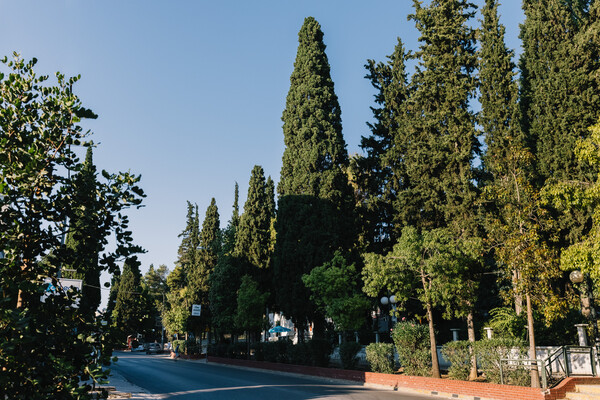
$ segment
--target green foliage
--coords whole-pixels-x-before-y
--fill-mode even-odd
[[[237,312],[234,321],[237,328],[243,331],[252,332],[260,331],[263,327],[264,323],[264,312],[266,305],[266,301],[269,295],[268,293],[263,294],[259,291],[257,283],[248,275],[244,275],[241,280],[240,288],[237,293]]]
[[[333,349],[333,347],[330,341],[326,339],[315,338],[309,341],[310,351],[311,351],[313,364],[318,367],[328,367]]]
[[[362,344],[355,342],[344,342],[339,345],[339,350],[340,358],[342,365],[342,369],[355,369],[358,362],[357,354],[362,348]]]
[[[370,343],[366,348],[366,359],[372,372],[391,374],[394,372],[395,367],[394,352],[393,344],[389,343]]]
[[[140,264],[136,257],[131,257],[125,261],[119,284],[115,307],[112,314],[113,325],[120,331],[122,340],[131,335],[144,332],[148,326],[154,323],[149,318],[150,309],[147,294],[142,288],[141,281],[141,274],[139,268]]]
[[[263,347],[264,357],[265,361],[271,362],[288,363],[289,361],[289,347],[293,346],[289,340],[283,340],[279,340],[274,342],[265,342]]]
[[[418,324],[414,322],[398,322],[393,329],[392,336],[398,355],[400,364],[403,368],[404,373],[408,375],[421,376],[429,376],[431,373],[431,357],[429,332],[427,326]]]
[[[290,78],[290,87],[282,117],[285,148],[279,182],[277,190],[280,196],[276,227],[277,235],[274,259],[274,275],[277,282],[276,302],[286,314],[290,316],[303,336],[307,320],[317,321],[319,326],[323,324],[323,318],[310,301],[308,292],[301,282],[302,275],[331,259],[334,250],[340,248],[352,248],[355,238],[352,210],[354,201],[345,171],[348,166],[348,157],[345,142],[342,135],[341,112],[331,76],[320,25],[313,17],[307,17],[299,33],[299,44],[293,72]]]
[[[310,345],[308,342],[299,342],[295,344],[288,347],[288,362],[292,364],[299,365],[306,365],[310,366],[313,362],[312,357],[312,353]]]
[[[337,222],[337,213],[333,204],[326,200],[318,199],[312,196],[283,196],[278,203],[278,212],[276,224],[277,238],[274,255],[274,274],[276,301],[284,314],[291,317],[299,332],[303,332],[308,321],[319,321],[323,324],[324,318],[318,308],[310,299],[310,292],[300,278],[304,275],[310,273],[313,268],[331,260],[335,251],[339,248],[342,236],[341,227]]]
[[[244,264],[246,272],[258,282],[261,290],[266,291],[272,283],[271,255],[272,251],[271,242],[271,222],[274,210],[273,198],[269,199],[263,169],[259,166],[255,166],[252,171],[249,186],[247,199],[244,208],[244,212],[240,219],[239,228],[237,232],[234,255]]]
[[[398,38],[398,43],[386,63],[369,60],[365,66],[368,72],[366,76],[377,91],[375,98],[376,107],[371,107],[375,123],[367,123],[371,131],[370,137],[361,137],[360,147],[366,155],[356,155],[350,159],[349,175],[357,200],[362,228],[362,236],[368,251],[378,253],[387,251],[398,235],[395,228],[395,214],[393,208],[397,192],[403,188],[406,183],[406,173],[403,169],[403,159],[395,155],[403,153],[397,146],[401,140],[393,138],[404,135],[404,126],[406,115],[406,102],[409,97],[409,90],[405,65],[406,60],[409,55],[405,50],[402,41]]]
[[[494,383],[500,383],[500,359],[525,359],[529,358],[527,354],[527,345],[521,340],[506,338],[495,338],[475,342],[475,352],[480,366],[487,381]],[[524,386],[528,386],[530,382],[529,368],[525,368],[524,363],[509,363],[503,362],[502,367],[503,369],[504,383],[513,385]]]
[[[61,266],[87,257],[95,258],[95,254],[83,253],[91,249],[99,254],[96,272],[108,270],[110,274],[118,270],[117,262],[141,249],[134,245],[125,212],[128,208],[140,206],[144,193],[138,186],[139,177],[127,173],[111,174],[102,170],[102,177],[94,183],[96,199],[93,220],[97,224],[85,246],[68,246],[60,242],[66,231],[65,220],[75,221],[81,208],[72,206],[75,198],[83,192],[82,185],[69,171],[82,172],[85,168],[71,148],[78,145],[90,146],[88,134],[80,124],[84,118],[95,118],[94,114],[83,106],[73,89],[80,77],[67,78],[61,73],[56,74],[57,84],[50,84],[48,76],[38,76],[34,69],[37,59],[26,62],[15,53],[13,61],[3,58],[0,75],[0,246],[5,256],[0,259],[0,285],[2,292],[0,309],[0,397],[28,399],[66,399],[85,398],[91,387],[80,383],[92,378],[99,382],[107,377],[100,367],[110,361],[112,346],[110,336],[90,314],[72,306],[79,295],[60,284],[56,274]],[[56,289],[56,295],[49,295],[42,303],[41,298],[48,286],[48,279]],[[115,239],[110,251],[106,250],[109,235],[114,234]],[[93,309],[93,301],[86,308]]]
[[[332,260],[319,267],[315,267],[310,273],[303,275],[302,280],[312,293],[310,298],[324,313],[326,317],[331,318],[336,328],[341,331],[348,330],[358,330],[364,323],[370,304],[369,300],[362,295],[359,285],[359,276],[354,263],[349,265],[346,259],[340,252],[336,251]]]
[[[441,347],[441,352],[445,359],[451,364],[448,370],[448,375],[453,379],[462,380],[466,380],[468,379],[471,367],[471,349],[473,345],[470,341],[453,341],[445,344]]]
[[[87,313],[87,318],[93,319],[101,300],[100,289],[100,268],[98,262],[99,253],[101,249],[101,245],[97,239],[101,230],[98,211],[101,207],[97,200],[96,191],[97,186],[96,175],[96,169],[92,160],[92,147],[88,147],[85,160],[79,172],[73,179],[75,190],[72,206],[76,213],[69,222],[69,230],[66,240],[67,247],[72,250],[73,258],[70,262],[63,263],[62,268],[64,272],[63,277],[67,278],[82,279],[83,283],[82,294],[80,309]]]

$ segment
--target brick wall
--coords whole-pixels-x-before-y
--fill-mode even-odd
[[[566,391],[572,391],[577,383],[583,383],[600,384],[600,378],[589,378],[577,377],[567,378],[556,387],[545,391],[533,388],[477,382],[461,381],[456,380],[377,373],[305,366],[214,357],[209,356],[207,361],[217,363],[270,370],[315,376],[325,378],[346,380],[366,384],[382,385],[396,388],[414,390],[427,393],[450,395],[456,397],[476,400],[480,399],[501,400],[553,400],[564,399]]]

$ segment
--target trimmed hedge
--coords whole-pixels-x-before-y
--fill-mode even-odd
[[[390,374],[394,372],[395,360],[394,362],[393,344],[389,343],[371,343],[366,348],[366,359],[372,372],[385,373]]]

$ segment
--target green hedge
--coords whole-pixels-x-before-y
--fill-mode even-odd
[[[424,376],[429,376],[431,373],[431,358],[430,347],[429,330],[426,325],[421,325],[415,322],[407,321],[396,323],[392,335],[401,366],[403,367],[405,375]]]
[[[340,360],[341,360],[343,370],[344,369],[354,369],[358,362],[357,354],[362,348],[362,344],[355,342],[343,342],[339,347]]]
[[[389,343],[371,343],[366,348],[366,359],[372,372],[385,373],[390,374],[394,372],[394,365],[395,367],[393,348],[393,344]]]
[[[487,381],[494,383],[500,383],[500,359],[513,359],[517,358],[524,359],[528,359],[528,350],[526,344],[521,339],[503,338],[495,338],[475,342],[475,350],[479,364],[484,374]],[[526,386],[530,384],[530,368],[522,363],[511,363],[503,362],[502,366],[504,378],[504,383],[513,385]]]
[[[466,380],[468,379],[471,366],[471,342],[467,341],[454,341],[444,344],[441,349],[441,352],[445,359],[451,364],[448,370],[448,374],[450,378],[460,380]]]

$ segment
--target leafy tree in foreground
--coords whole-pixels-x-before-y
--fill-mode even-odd
[[[71,145],[91,145],[84,141],[88,135],[79,124],[83,118],[94,118],[94,114],[84,107],[72,89],[79,77],[67,78],[60,73],[56,74],[57,84],[50,84],[47,76],[38,76],[34,69],[36,59],[26,62],[16,55],[13,61],[4,58],[0,80],[0,244],[4,257],[0,259],[0,286],[2,290],[0,307],[0,398],[43,399],[65,399],[86,398],[91,386],[80,383],[89,379],[106,379],[100,364],[109,362],[111,351],[105,336],[99,335],[103,327],[84,318],[74,305],[77,295],[60,284],[57,275],[60,265],[81,256],[61,243],[65,220],[74,220],[77,216],[71,205],[76,192],[74,181],[68,175],[67,170],[81,170],[82,164],[71,149]],[[128,173],[115,175],[102,171],[102,182],[96,182],[98,228],[95,239],[99,246],[99,268],[113,273],[118,269],[116,261],[141,249],[133,245],[124,211],[130,207],[140,205],[143,193],[137,186],[139,178]],[[114,252],[105,251],[110,233],[116,233]],[[53,255],[51,262],[39,263],[51,250]],[[102,352],[102,359],[94,359],[94,347]],[[50,295],[41,300],[46,290],[54,290],[58,295]]]
[[[395,295],[402,306],[411,298],[416,297],[426,311],[426,316],[429,323],[431,358],[432,358],[432,376],[439,378],[440,374],[437,356],[433,307],[439,306],[444,308],[446,317],[453,317],[457,311],[455,305],[457,300],[467,288],[468,282],[463,279],[465,271],[471,262],[479,256],[481,245],[476,238],[471,241],[457,240],[450,229],[442,228],[420,233],[413,227],[404,227],[401,236],[391,252],[385,255],[370,253],[365,255],[365,266],[363,270],[364,292],[371,297],[378,297],[381,292],[389,292]]]
[[[349,265],[343,255],[338,250],[331,261],[313,269],[309,274],[303,275],[302,279],[304,283],[312,292],[311,298],[317,306],[321,308],[326,317],[331,318],[337,330],[342,331],[350,330],[357,331],[365,322],[371,303],[361,291],[361,281],[359,272],[354,264]]]

